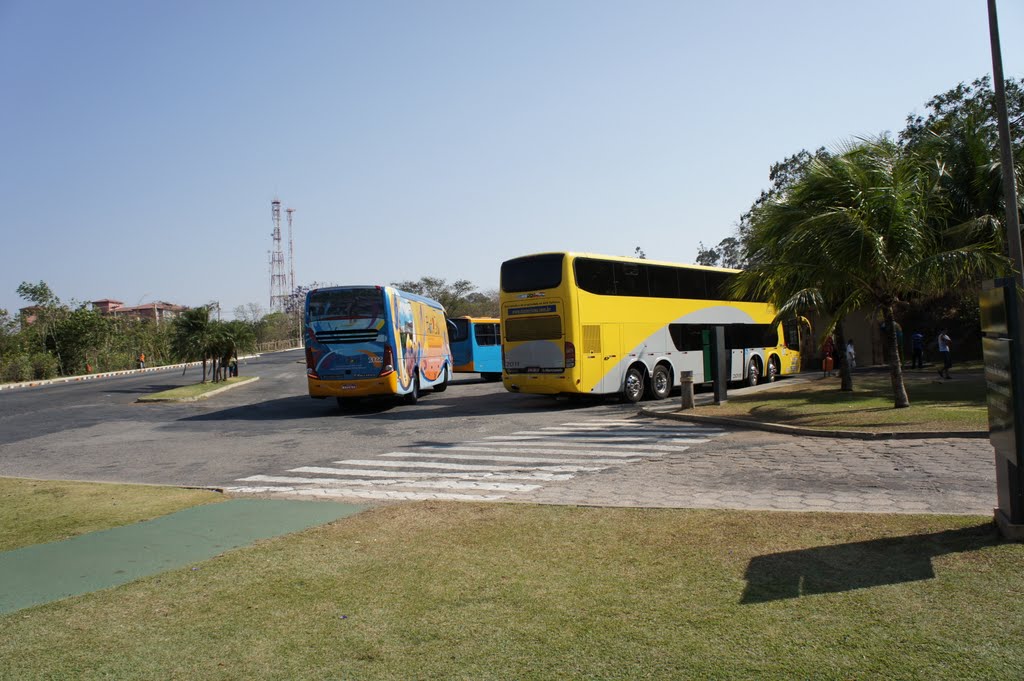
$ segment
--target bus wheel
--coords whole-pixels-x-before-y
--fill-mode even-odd
[[[637,367],[631,367],[627,372],[624,383],[623,394],[625,400],[631,403],[636,403],[640,401],[644,393],[645,387],[644,373]]]
[[[448,371],[447,367],[443,367],[443,380],[439,383],[434,386],[433,390],[438,393],[443,392],[447,389],[449,380]]]
[[[766,382],[774,382],[777,378],[779,373],[777,364],[775,358],[769,360],[767,370]]]
[[[412,387],[411,391],[404,396],[405,404],[412,405],[418,404],[420,388],[418,372],[413,375]]]
[[[751,387],[755,386],[759,383],[760,372],[757,361],[756,359],[751,359],[748,366],[747,385]]]
[[[672,383],[670,374],[664,365],[657,365],[652,372],[649,388],[650,397],[656,400],[664,399],[669,396],[672,388]]]

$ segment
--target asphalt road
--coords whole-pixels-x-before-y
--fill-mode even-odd
[[[343,413],[333,400],[313,400],[307,396],[302,351],[263,355],[240,366],[241,375],[259,375],[260,380],[199,402],[142,404],[135,401],[139,396],[199,381],[200,369],[175,370],[0,392],[0,476],[200,486],[227,486],[244,476],[299,466],[327,465],[340,458],[365,458],[402,448],[458,442],[562,423],[570,413],[579,416],[634,416],[637,407],[615,401],[578,403],[546,397],[508,394],[500,383],[485,383],[473,373],[454,379],[445,394],[426,393],[417,406],[387,402],[368,403]]]

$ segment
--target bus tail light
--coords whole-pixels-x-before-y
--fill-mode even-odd
[[[307,346],[305,350],[307,371],[307,376],[314,379],[318,379],[319,377],[315,370],[315,365],[313,353],[311,347]]]
[[[576,356],[574,344],[571,342],[566,341],[564,344],[564,352],[565,368],[575,368]]]
[[[394,364],[393,353],[390,345],[385,343],[383,355],[382,366],[379,376],[385,376],[394,372]]]

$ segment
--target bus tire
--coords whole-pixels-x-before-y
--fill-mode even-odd
[[[769,359],[765,381],[769,383],[775,382],[779,374],[778,360],[774,357]]]
[[[758,362],[756,358],[752,358],[749,363],[748,368],[746,383],[747,386],[752,387],[758,384],[760,376],[760,371]]]
[[[442,370],[442,381],[433,387],[434,392],[440,393],[445,391],[447,389],[449,378],[447,365]]]
[[[664,365],[660,364],[653,369],[648,387],[648,392],[650,397],[655,400],[661,400],[668,397],[672,389],[672,379],[669,371]]]
[[[404,403],[410,405],[416,405],[419,400],[419,394],[420,388],[418,371],[413,376],[411,391],[404,396]]]
[[[623,396],[626,401],[632,403],[638,403],[643,397],[645,390],[645,375],[643,370],[636,366],[629,368],[626,374],[623,387]]]

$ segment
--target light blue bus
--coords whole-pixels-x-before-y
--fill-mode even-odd
[[[500,320],[496,318],[464,316],[448,320],[450,344],[455,372],[470,373],[478,373],[487,381],[501,381],[502,364],[500,326]]]

